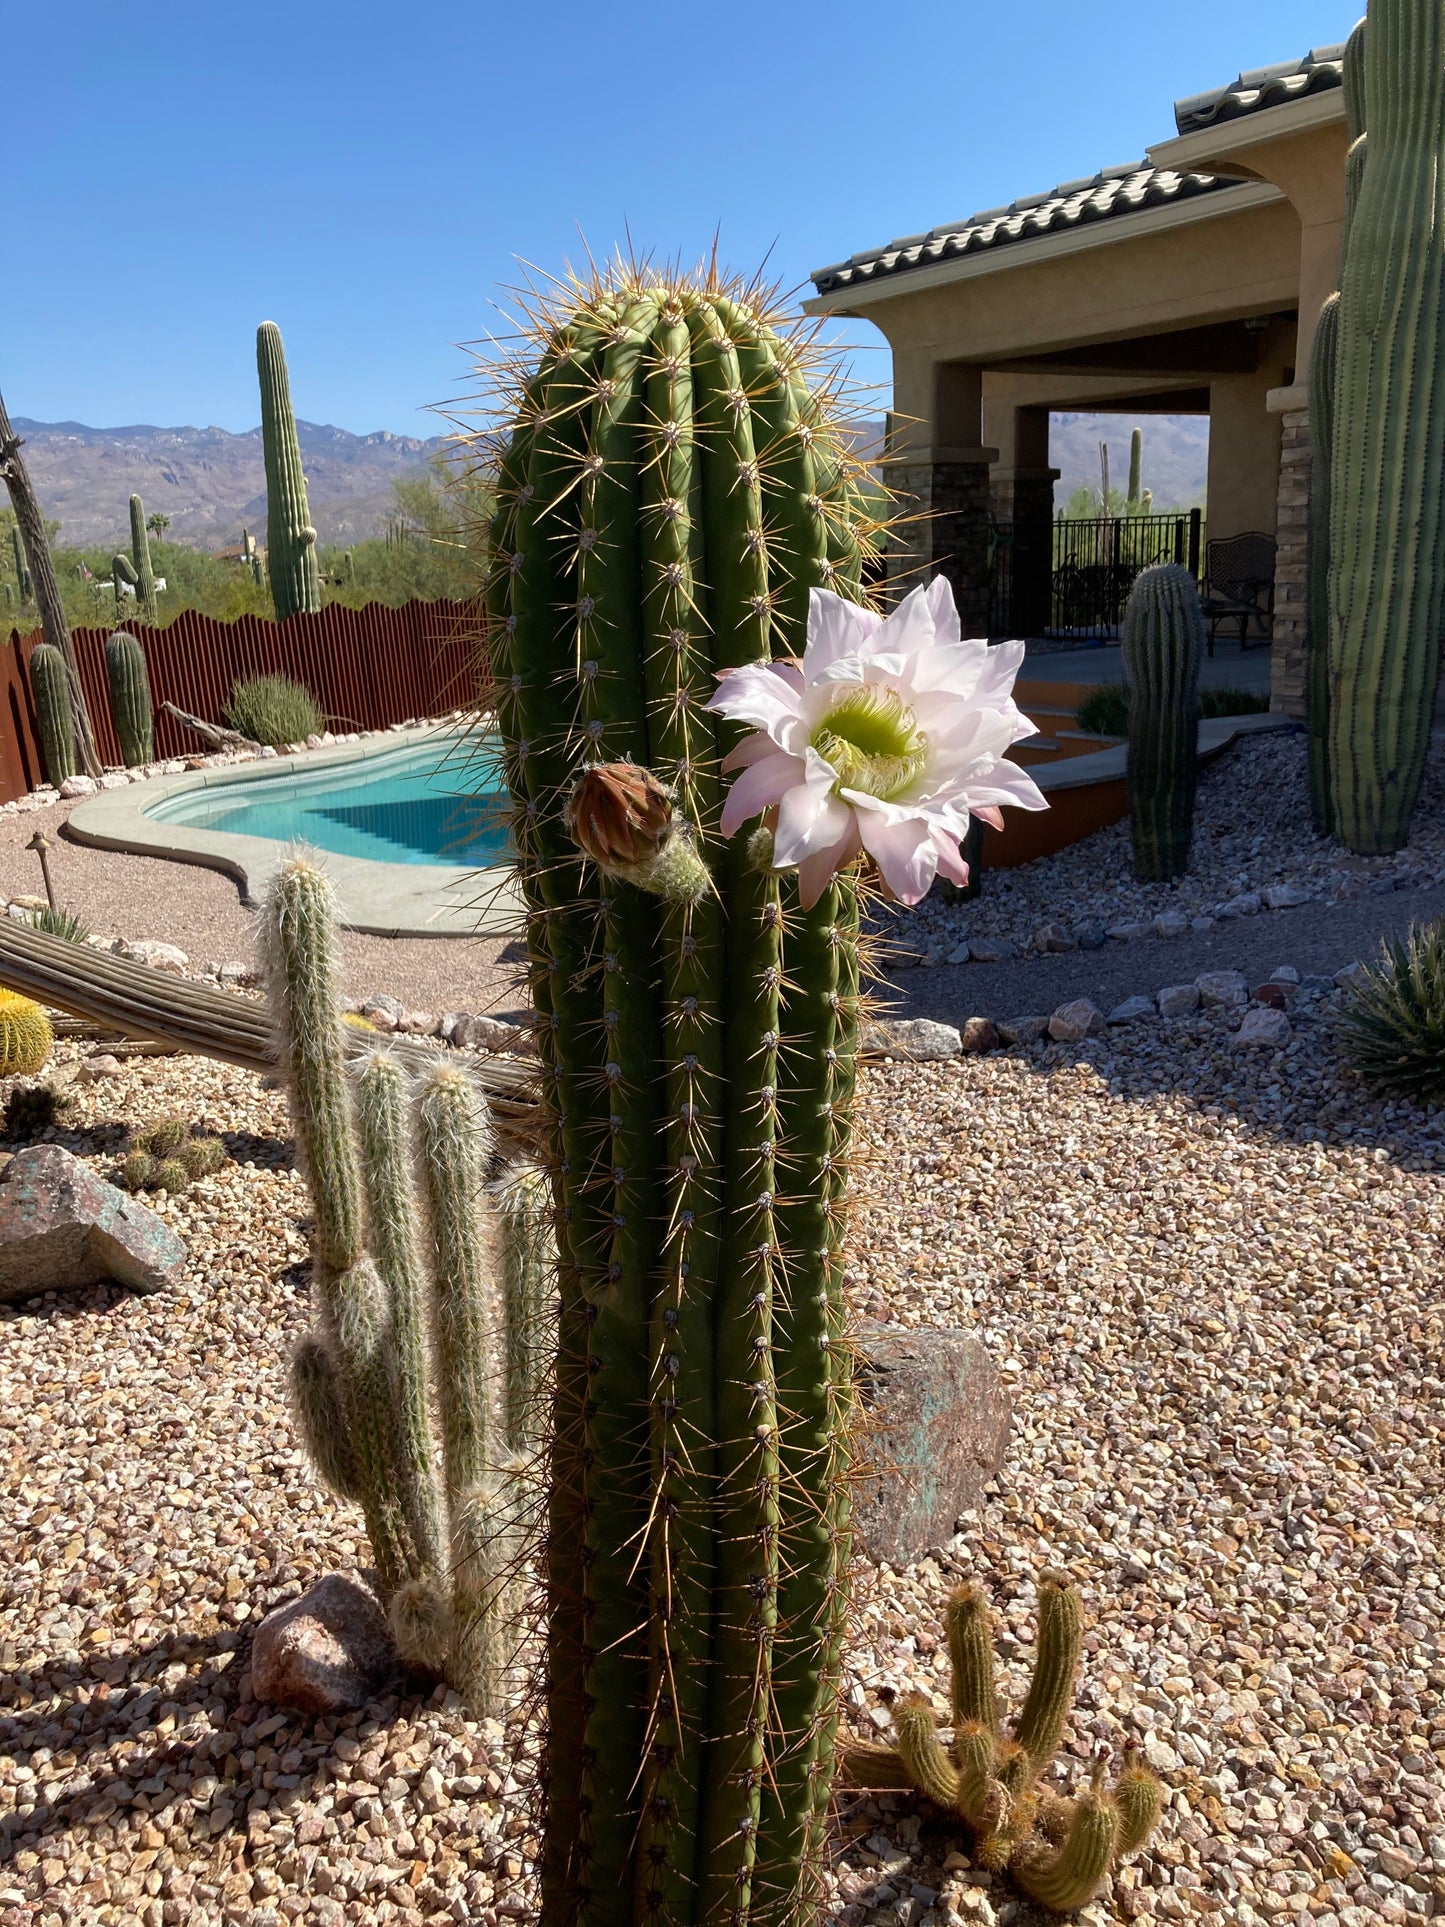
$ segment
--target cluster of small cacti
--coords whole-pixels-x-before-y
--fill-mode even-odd
[[[56,1091],[50,1084],[16,1085],[6,1099],[0,1129],[7,1140],[25,1140],[37,1138],[60,1120],[73,1102],[70,1092]]]
[[[1140,881],[1171,881],[1186,872],[1192,838],[1197,776],[1199,709],[1198,680],[1204,653],[1204,626],[1198,584],[1188,568],[1167,563],[1145,570],[1137,579],[1125,609],[1121,638],[1123,661],[1129,684],[1129,734],[1126,779],[1135,870]]]
[[[316,530],[311,524],[304,472],[281,335],[275,324],[267,321],[257,331],[257,353],[268,508],[267,559],[275,615],[278,622],[298,612],[317,613],[322,608]]]
[[[1357,115],[1362,90],[1368,122],[1368,161],[1352,164],[1348,235],[1342,252],[1329,486],[1329,775],[1334,833],[1355,853],[1389,853],[1405,844],[1430,742],[1445,614],[1445,496],[1437,482],[1445,423],[1445,311],[1437,295],[1445,275],[1445,230],[1436,217],[1440,173],[1445,164],[1445,14],[1434,0],[1372,0],[1367,35],[1353,34],[1345,59],[1346,100]]]
[[[53,1030],[47,1012],[34,1001],[8,989],[0,988],[0,1077],[29,1076],[39,1071],[46,1062],[53,1044]]]
[[[41,643],[34,648],[29,658],[29,672],[39,729],[41,751],[47,780],[56,787],[78,771],[73,694],[66,663],[61,651],[49,643]]]
[[[861,561],[873,529],[828,396],[810,389],[808,344],[785,334],[752,289],[622,267],[567,289],[537,316],[537,351],[516,366],[491,539],[490,652],[519,859],[558,1208],[562,1310],[549,1500],[547,1824],[541,1918],[672,1923],[807,1918],[829,1813],[849,1548],[852,1393],[841,1267],[857,1016],[857,877],[847,870],[802,911],[796,878],[769,868],[765,835],[720,836],[721,762],[741,733],[704,709],[725,669],[803,652],[812,587],[861,600]]]
[[[120,1183],[132,1193],[154,1189],[174,1195],[185,1191],[193,1181],[216,1173],[227,1160],[223,1144],[218,1137],[196,1131],[181,1117],[170,1116],[133,1135],[117,1172]]]
[[[1052,1912],[1069,1912],[1089,1903],[1114,1867],[1148,1840],[1164,1808],[1164,1788],[1136,1756],[1129,1755],[1112,1787],[1106,1786],[1107,1758],[1096,1759],[1087,1790],[1071,1800],[1046,1787],[1042,1780],[1064,1736],[1079,1665],[1083,1624],[1079,1594],[1063,1575],[1045,1572],[1038,1581],[1038,1630],[1033,1674],[1023,1708],[1009,1731],[1002,1722],[994,1665],[992,1616],[982,1587],[970,1583],[953,1592],[945,1617],[952,1674],[952,1745],[941,1741],[932,1701],[926,1693],[911,1693],[894,1707],[895,1745],[855,1742],[844,1747],[843,1776],[855,1786],[914,1787],[945,1812],[961,1818],[973,1837],[975,1861],[985,1870],[1007,1871],[1029,1897]]]
[[[270,977],[298,1151],[312,1194],[315,1328],[292,1355],[292,1394],[298,1422],[316,1468],[337,1493],[361,1506],[398,1647],[408,1661],[441,1674],[481,1713],[499,1711],[519,1633],[519,1587],[550,1340],[554,1278],[547,1191],[517,1172],[504,1180],[500,1204],[487,1190],[494,1145],[485,1100],[470,1073],[441,1059],[417,1080],[396,1056],[380,1048],[348,1076],[337,977],[334,900],[326,873],[301,856],[285,864],[270,893],[266,922]],[[434,1464],[433,1423],[440,1438],[440,1467]]]
[[[147,764],[153,759],[154,747],[152,701],[144,652],[136,638],[123,631],[117,631],[108,638],[105,647],[105,662],[113,718],[124,761],[129,768]]]

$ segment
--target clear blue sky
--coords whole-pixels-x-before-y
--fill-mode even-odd
[[[0,309],[0,385],[13,414],[110,426],[141,422],[250,428],[256,421],[254,329],[266,317],[284,330],[298,414],[358,431],[439,432],[425,408],[465,388],[464,343],[506,327],[494,305],[525,259],[547,270],[631,236],[638,247],[693,257],[720,227],[725,259],[750,270],[766,255],[787,286],[847,254],[1140,154],[1172,131],[1172,100],[1345,37],[1361,0],[1216,0],[1111,11],[1070,1],[776,0],[764,5],[547,0],[377,6],[375,0],[121,5],[63,0],[46,8],[10,8],[6,24],[5,256],[9,297]],[[858,373],[886,382],[886,352],[860,354]],[[850,340],[877,341],[872,329],[849,323]]]

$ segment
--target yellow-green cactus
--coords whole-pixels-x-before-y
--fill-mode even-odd
[[[49,1018],[43,1008],[31,1000],[10,990],[0,989],[0,1076],[7,1077],[32,1075],[41,1069],[49,1055],[53,1042],[53,1031]]]

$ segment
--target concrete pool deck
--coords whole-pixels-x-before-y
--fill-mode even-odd
[[[331,769],[353,769],[382,757],[434,743],[441,754],[454,734],[429,725],[354,744],[339,745],[245,765],[208,769],[101,792],[77,805],[68,818],[67,835],[91,847],[216,869],[236,880],[247,905],[258,906],[291,845],[286,842],[170,822],[149,813],[160,803],[197,791],[274,783]],[[490,867],[389,863],[322,851],[316,853],[335,882],[345,928],[358,933],[389,937],[468,937],[516,932],[522,921],[522,903],[509,865]]]

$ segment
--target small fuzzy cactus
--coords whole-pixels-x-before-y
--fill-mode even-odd
[[[135,1149],[128,1153],[121,1163],[117,1174],[121,1183],[128,1191],[135,1193],[155,1187],[161,1164],[151,1153],[142,1149]]]
[[[1026,1895],[1052,1912],[1070,1912],[1089,1903],[1115,1865],[1146,1843],[1162,1811],[1165,1789],[1131,1753],[1112,1789],[1105,1786],[1107,1760],[1096,1761],[1087,1790],[1071,1802],[1043,1785],[1043,1776],[1063,1740],[1073,1696],[1083,1635],[1080,1595],[1063,1575],[1046,1572],[1039,1577],[1038,1632],[1033,1676],[1023,1708],[1009,1731],[1002,1724],[994,1669],[992,1616],[984,1592],[976,1583],[957,1588],[948,1604],[946,1623],[952,1671],[952,1745],[941,1742],[929,1695],[910,1694],[895,1708],[895,1746],[855,1743],[843,1748],[842,1776],[856,1785],[917,1788],[938,1807],[963,1819],[973,1836],[975,1857],[983,1869],[1009,1872]]]
[[[1130,727],[1126,778],[1136,874],[1141,881],[1171,881],[1186,872],[1192,836],[1196,786],[1199,709],[1198,680],[1204,652],[1204,627],[1197,582],[1187,568],[1166,563],[1146,570],[1136,580],[1124,613],[1121,650],[1130,688]]]
[[[152,762],[154,750],[152,702],[144,653],[137,639],[124,631],[117,631],[106,640],[105,659],[113,718],[124,761],[129,768]]]
[[[257,331],[257,354],[268,506],[267,564],[276,619],[280,621],[298,612],[317,613],[322,607],[316,531],[311,522],[300,447],[281,335],[275,323],[267,321]]]
[[[226,1161],[225,1149],[218,1138],[195,1131],[182,1117],[171,1115],[132,1135],[127,1153],[118,1167],[117,1176],[122,1185],[132,1192],[159,1188],[176,1195],[182,1192],[195,1180],[216,1173]]]
[[[345,1068],[345,1023],[338,994],[334,899],[326,873],[302,856],[282,867],[266,912],[270,968],[299,1155],[312,1192],[316,1327],[292,1356],[292,1403],[314,1465],[335,1491],[361,1505],[398,1647],[409,1661],[440,1673],[480,1712],[499,1711],[516,1643],[528,1489],[525,1440],[512,1436],[512,1412],[535,1412],[551,1361],[550,1314],[534,1281],[524,1302],[540,1319],[525,1336],[507,1333],[508,1305],[522,1302],[504,1283],[518,1266],[552,1270],[551,1248],[503,1259],[512,1218],[494,1207],[488,1186],[495,1149],[482,1092],[468,1072],[441,1060],[418,1079],[381,1047],[351,1076]],[[515,1358],[524,1359],[525,1382],[510,1383]]]
[[[29,1076],[39,1071],[46,1062],[53,1044],[53,1031],[48,1015],[40,1005],[9,989],[0,989],[0,1077]]]
[[[29,663],[30,680],[39,726],[40,743],[47,781],[57,787],[77,771],[74,711],[71,685],[64,657],[59,649],[43,642],[32,651]]]

